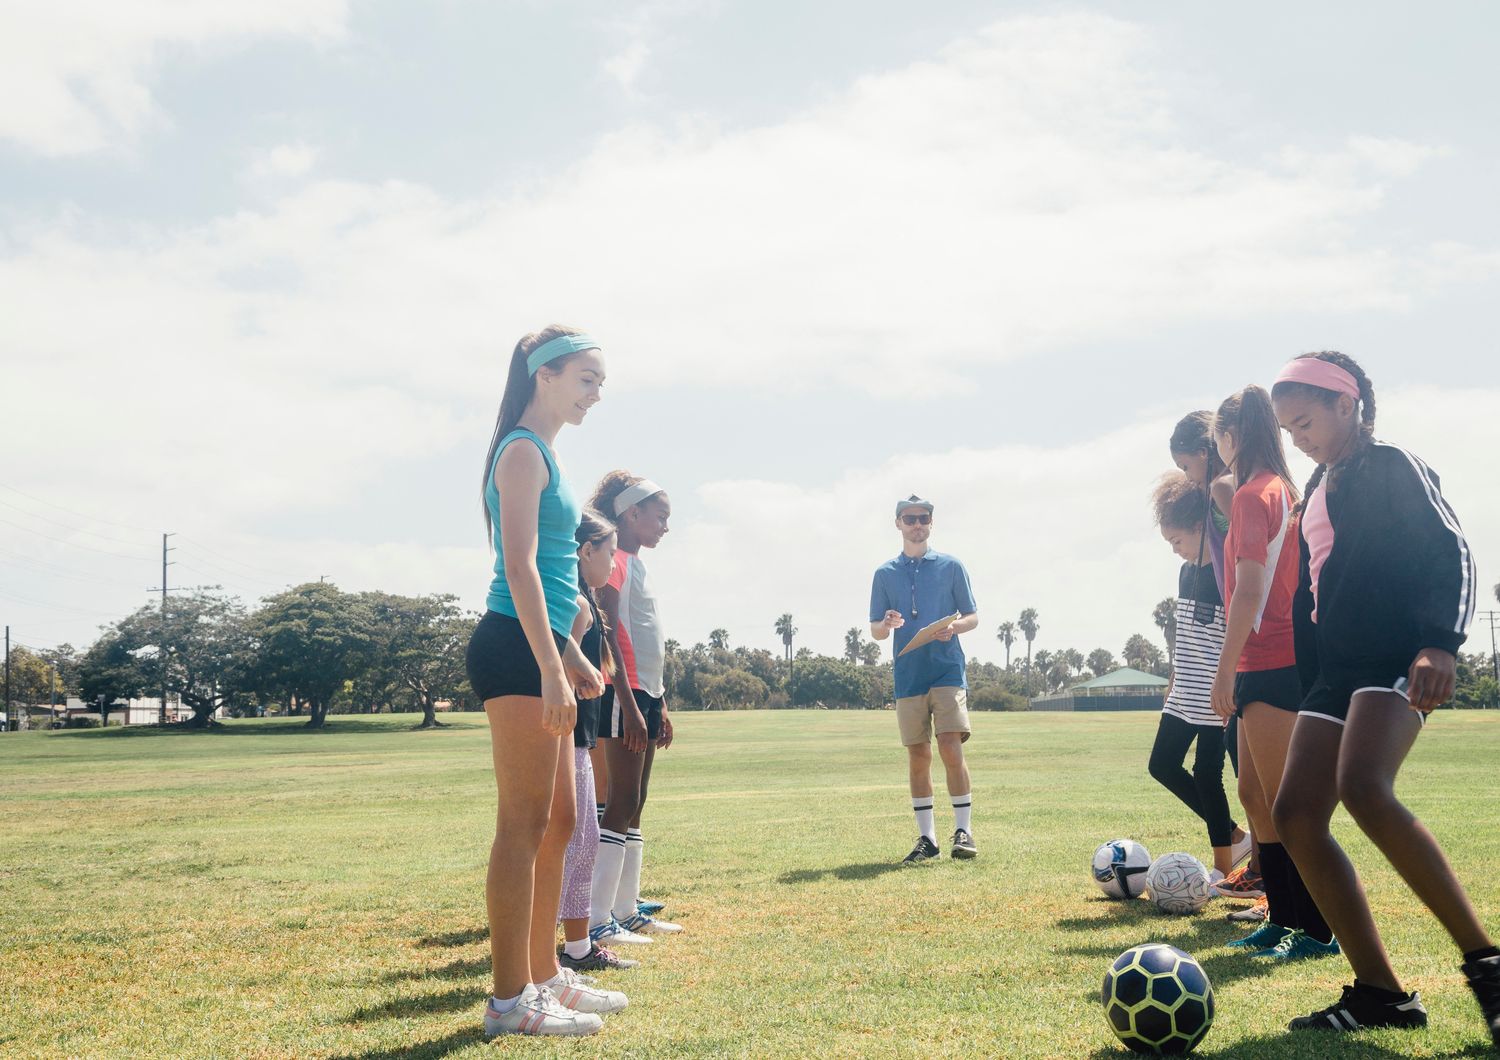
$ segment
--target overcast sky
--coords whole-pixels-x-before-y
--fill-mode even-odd
[[[613,466],[651,476],[673,496],[674,529],[650,561],[671,636],[690,644],[722,625],[735,643],[777,648],[775,616],[792,611],[808,647],[836,653],[846,628],[865,624],[871,570],[899,550],[892,501],[915,491],[937,502],[935,545],[969,565],[982,618],[969,654],[998,659],[995,626],[1031,605],[1042,615],[1037,648],[1120,649],[1175,587],[1176,565],[1146,507],[1172,422],[1312,349],[1338,348],[1360,359],[1376,383],[1380,435],[1414,450],[1437,469],[1476,549],[1488,607],[1500,572],[1500,361],[1497,357],[1499,10],[1487,3],[1267,3],[1248,9],[1198,3],[608,2],[252,0],[2,3],[0,36],[0,614],[22,644],[86,643],[160,583],[160,533],[175,531],[171,584],[221,584],[249,599],[325,575],[347,590],[450,591],[478,609],[489,580],[478,481],[510,351],[519,335],[556,320],[586,327],[606,345],[606,401],[558,449],[582,491]]]

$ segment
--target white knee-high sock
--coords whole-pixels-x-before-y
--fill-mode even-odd
[[[932,796],[912,798],[912,805],[916,818],[920,833],[936,844],[936,832]]]
[[[953,810],[955,818],[955,828],[971,832],[971,820],[972,802],[971,793],[951,796]]]
[[[619,886],[626,852],[626,836],[601,828],[599,845],[592,882],[590,924],[595,926],[605,923],[609,920],[614,897]]]
[[[613,907],[613,915],[622,922],[636,913],[644,846],[643,836],[639,829],[631,828],[627,832],[623,865]]]

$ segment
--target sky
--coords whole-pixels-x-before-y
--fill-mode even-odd
[[[774,619],[792,612],[804,646],[836,654],[849,627],[865,627],[871,571],[900,548],[892,504],[915,491],[936,502],[933,545],[966,562],[981,612],[968,654],[998,661],[995,627],[1031,606],[1041,614],[1036,648],[1120,649],[1175,587],[1177,563],[1151,523],[1148,500],[1174,422],[1314,349],[1338,349],[1359,359],[1376,385],[1379,435],[1415,451],[1437,470],[1475,550],[1488,607],[1500,572],[1496,283],[1500,276],[1497,8],[1484,3],[1269,3],[1245,10],[1195,3],[610,2],[260,0],[0,3],[0,616],[19,644],[84,646],[161,584],[161,534],[173,533],[169,585],[220,585],[248,600],[324,576],[348,591],[450,592],[481,609],[490,574],[479,496],[484,455],[516,338],[554,321],[583,326],[603,342],[609,376],[602,405],[558,440],[559,458],[583,491],[616,466],[653,478],[673,499],[673,530],[649,559],[670,636],[690,644],[723,627],[733,643],[780,650]]]

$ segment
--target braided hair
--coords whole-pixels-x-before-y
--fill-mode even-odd
[[[1354,449],[1340,465],[1346,466],[1363,453],[1373,440],[1376,406],[1373,384],[1362,368],[1352,357],[1336,351],[1321,351],[1300,355],[1299,359],[1310,358],[1325,361],[1345,370],[1355,379],[1359,390],[1360,421]],[[1280,382],[1273,387],[1273,397],[1298,396],[1315,400],[1326,406],[1334,405],[1338,397],[1337,392],[1309,384],[1297,382]],[[1315,469],[1306,487],[1304,496],[1310,496],[1329,471],[1327,464],[1319,464]],[[1331,490],[1335,487],[1337,473],[1336,469],[1327,482]]]

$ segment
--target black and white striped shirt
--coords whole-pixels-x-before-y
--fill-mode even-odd
[[[1185,563],[1181,570],[1175,612],[1176,623],[1174,644],[1172,686],[1163,710],[1191,724],[1221,727],[1223,722],[1211,707],[1212,687],[1226,632],[1225,611],[1212,566]]]

